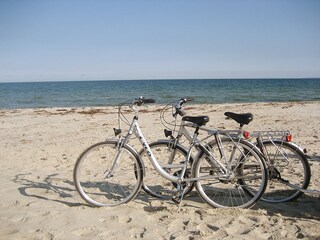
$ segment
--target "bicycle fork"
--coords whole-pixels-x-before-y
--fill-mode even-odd
[[[119,140],[116,147],[117,151],[114,158],[112,165],[110,169],[105,171],[106,177],[106,178],[110,178],[113,177],[114,173],[117,169],[119,165],[120,159],[121,156],[124,150],[123,146],[124,142],[124,139],[119,139]]]
[[[124,137],[120,137],[117,143],[116,148],[117,149],[112,165],[110,169],[105,171],[106,177],[106,178],[110,178],[113,177],[114,173],[117,169],[118,167],[120,162],[121,156],[124,150],[124,148],[123,146],[128,143],[130,138],[133,133],[134,121],[133,121],[129,128],[127,135]],[[136,118],[137,117],[133,118],[136,119]]]

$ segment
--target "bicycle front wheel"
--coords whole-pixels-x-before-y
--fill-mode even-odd
[[[265,149],[266,161],[269,176],[268,185],[264,194],[261,199],[267,202],[271,202],[275,203],[280,202],[285,202],[295,200],[303,194],[302,190],[307,189],[310,182],[311,174],[310,166],[306,157],[300,149],[292,144],[282,141],[266,141],[262,143]]]
[[[137,195],[141,187],[143,179],[143,169],[142,164],[137,154],[130,146],[126,145],[119,147],[117,140],[107,140],[107,141],[95,144],[90,147],[81,154],[77,160],[74,169],[74,181],[76,189],[84,200],[89,204],[100,207],[103,206],[113,206],[128,202]]]
[[[199,194],[205,202],[214,207],[222,208],[229,207],[246,208],[251,206],[257,202],[261,197],[266,187],[267,181],[267,173],[264,161],[262,156],[254,146],[248,142],[241,139],[222,139],[222,144],[218,148],[218,144],[214,141],[208,144],[207,148],[211,154],[207,154],[202,151],[196,161],[193,167],[193,171],[194,177],[198,179],[196,183],[196,188]]]

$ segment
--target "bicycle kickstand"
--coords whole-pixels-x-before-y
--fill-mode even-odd
[[[179,193],[175,194],[177,195],[172,197],[172,201],[177,204],[178,204],[178,205],[177,213],[179,213],[182,206],[182,202],[184,197],[185,192],[185,188],[180,188],[183,189],[177,192]]]

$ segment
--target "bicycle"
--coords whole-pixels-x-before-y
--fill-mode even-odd
[[[265,158],[268,172],[268,185],[264,194],[261,199],[264,201],[274,203],[286,202],[295,200],[300,197],[303,193],[308,192],[307,189],[309,185],[311,177],[311,170],[306,156],[303,151],[299,146],[292,142],[292,134],[288,131],[253,131],[248,137],[255,141],[255,145],[259,148]],[[240,124],[239,130],[241,130],[243,126],[237,119],[249,114],[239,114],[228,112],[226,112],[225,115]]]
[[[188,117],[184,120],[197,125],[190,147],[187,152],[187,158],[182,162],[171,167],[179,169],[180,174],[172,174],[168,172],[166,167],[161,166],[155,157],[152,149],[144,137],[139,125],[138,107],[156,101],[141,97],[129,102],[123,102],[118,109],[118,118],[126,121],[129,125],[128,131],[122,135],[120,128],[114,130],[117,139],[109,139],[91,146],[82,152],[76,162],[74,169],[73,176],[76,189],[82,198],[88,203],[95,206],[114,206],[128,202],[136,197],[142,185],[145,172],[144,164],[136,150],[128,144],[132,135],[136,136],[146,153],[155,170],[164,178],[176,184],[177,192],[175,200],[181,203],[188,185],[195,184],[197,192],[206,203],[213,207],[236,207],[243,208],[250,207],[260,199],[267,185],[267,173],[265,164],[260,153],[254,145],[242,139],[234,138],[231,132],[211,131],[212,135],[218,138],[222,135],[229,138],[233,145],[230,157],[226,158],[228,149],[224,149],[223,144],[218,144],[225,158],[216,159],[201,141],[197,140],[197,134],[200,127],[206,124],[209,120],[207,116]],[[191,152],[195,145],[202,151],[202,156],[191,163],[191,172],[189,177],[185,175],[191,156]],[[133,111],[134,115],[131,122],[124,119],[121,110],[125,104]]]
[[[301,196],[304,192],[308,192],[307,188],[309,184],[311,176],[311,170],[306,156],[301,148],[295,144],[291,142],[292,136],[289,131],[255,131],[251,133],[242,130],[242,127],[252,121],[253,117],[252,113],[240,114],[226,112],[225,115],[240,124],[238,137],[243,137],[247,139],[251,138],[256,140],[255,144],[264,156],[268,172],[268,184],[264,194],[261,199],[267,202],[285,202],[294,200]],[[165,130],[165,136],[171,138],[168,140],[159,140],[150,144],[151,147],[162,153],[168,153],[168,157],[162,161],[172,163],[178,158],[181,159],[186,155],[186,150],[179,144],[182,136],[186,138],[188,142],[192,142],[192,136],[186,127],[195,127],[182,121],[175,137],[173,135],[173,131]],[[145,177],[143,188],[147,193],[155,197],[162,198],[176,190],[175,186],[167,182],[156,183]],[[165,126],[169,124],[164,118],[164,111],[171,108],[174,109],[172,115],[174,118],[174,128],[176,127],[177,115],[184,116],[185,112],[182,109],[182,105],[187,102],[191,101],[191,99],[182,99],[177,102],[171,103],[164,107],[160,115],[161,121]],[[215,139],[207,144],[207,148],[219,153],[219,148]],[[191,184],[187,192],[190,193],[193,187]],[[226,139],[220,139],[224,142],[229,141]],[[139,155],[144,155],[142,150]],[[203,128],[200,130],[209,131]],[[199,152],[196,158],[199,158]]]

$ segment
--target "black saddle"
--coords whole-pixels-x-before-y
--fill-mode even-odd
[[[199,126],[203,126],[204,125],[209,121],[209,117],[207,116],[195,116],[197,117],[190,116],[186,116],[181,119],[184,121],[186,121],[191,122]]]
[[[249,124],[253,119],[253,115],[251,113],[239,114],[231,112],[225,112],[224,115],[234,120],[242,126],[245,124]]]

